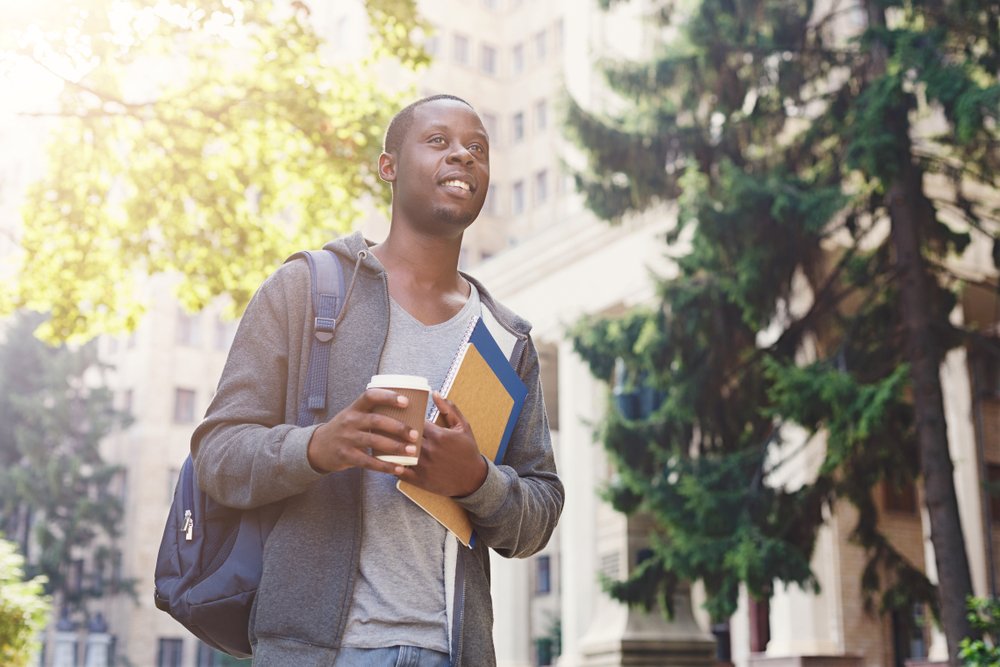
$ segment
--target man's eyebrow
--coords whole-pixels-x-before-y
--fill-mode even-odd
[[[425,131],[429,132],[445,130],[450,130],[451,126],[445,122],[439,121],[431,121],[428,125]],[[473,132],[488,140],[489,136],[485,129],[475,129]]]

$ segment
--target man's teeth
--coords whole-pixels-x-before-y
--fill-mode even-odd
[[[458,187],[466,191],[470,191],[470,187],[469,184],[459,180],[448,180],[443,183],[443,185],[448,186]]]

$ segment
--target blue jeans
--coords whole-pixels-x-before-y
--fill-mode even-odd
[[[369,649],[347,647],[339,649],[332,667],[450,667],[450,658],[448,654],[443,653],[429,649],[410,646],[396,646],[387,648]]]

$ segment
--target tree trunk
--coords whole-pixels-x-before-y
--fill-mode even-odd
[[[895,181],[888,189],[888,206],[891,219],[891,231],[896,266],[900,276],[900,294],[907,359],[910,365],[920,462],[937,570],[942,622],[951,665],[958,666],[958,647],[961,639],[972,635],[972,628],[966,617],[966,599],[973,591],[954,482],[952,461],[950,457],[939,371],[942,356],[934,339],[928,274],[921,251],[921,231],[932,223],[933,208],[924,195],[921,170],[906,156]]]

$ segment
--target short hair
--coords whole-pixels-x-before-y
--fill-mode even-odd
[[[386,153],[393,153],[397,152],[405,139],[412,124],[414,111],[419,107],[427,103],[442,100],[450,100],[459,102],[466,105],[475,112],[475,110],[469,102],[457,96],[448,94],[436,94],[419,99],[400,110],[391,120],[385,134],[383,149]]]

